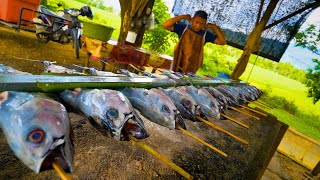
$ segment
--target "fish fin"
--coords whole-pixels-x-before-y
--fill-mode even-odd
[[[1,93],[0,94],[0,106],[7,98],[8,100],[9,93],[10,92],[6,91]]]

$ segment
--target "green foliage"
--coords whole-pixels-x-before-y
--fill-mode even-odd
[[[99,9],[106,10],[110,12],[113,12],[113,8],[111,7],[107,7],[104,5],[104,1],[102,0],[75,0],[77,1],[93,7],[95,7]]]
[[[271,107],[279,109],[283,109],[289,113],[295,115],[298,111],[298,107],[296,106],[294,101],[290,101],[286,99],[286,98],[282,96],[270,95],[270,91],[272,90],[265,90],[267,89],[263,90],[264,94],[261,98],[262,99],[265,101],[267,101],[270,106],[271,104]]]
[[[320,100],[320,60],[317,59],[313,59],[313,62],[317,63],[317,64],[314,69],[310,69],[309,67],[307,74],[306,75],[307,81],[306,86],[309,87],[308,92],[308,97],[312,97],[313,98],[313,102],[314,104]]]
[[[320,26],[316,27],[318,26],[311,24],[310,26],[303,31],[297,33],[295,37],[295,42],[296,46],[306,47],[307,48],[315,53],[319,54],[319,49],[320,39]],[[306,76],[307,79],[306,84],[309,89],[308,90],[308,97],[309,97],[313,98],[313,102],[314,104],[320,100],[320,61],[317,59],[313,59],[313,63],[314,62],[318,64],[313,68],[315,69],[308,69]]]
[[[234,68],[237,62],[228,60],[228,55],[230,55],[231,51],[228,51],[231,49],[227,46],[223,46],[215,45],[208,43],[205,45],[204,52],[204,63],[197,72],[197,74],[202,75],[208,75],[217,76],[218,72],[222,72],[228,74],[230,74]]]
[[[171,32],[166,30],[162,27],[162,23],[163,23],[168,19],[170,18],[170,14],[168,12],[168,8],[162,0],[155,0],[154,6],[153,7],[153,11],[156,23],[155,28],[156,29],[151,30],[147,30],[144,35],[143,46],[144,47],[157,52],[162,53],[166,51],[171,45],[170,41],[172,41],[173,40],[175,36]]]
[[[320,44],[320,35],[319,30],[320,28],[313,24],[310,25],[310,26],[303,31],[298,32],[295,36],[295,42],[296,46],[305,47],[312,51],[316,53],[319,53],[318,44]]]
[[[63,1],[65,0],[41,0],[41,4],[45,6],[49,9],[55,12],[59,11],[63,11],[66,8],[68,8],[67,4]]]

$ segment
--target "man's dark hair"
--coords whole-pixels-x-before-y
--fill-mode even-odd
[[[208,14],[204,11],[202,10],[198,10],[200,11],[195,12],[194,17],[197,16],[202,18],[206,20],[207,20]]]

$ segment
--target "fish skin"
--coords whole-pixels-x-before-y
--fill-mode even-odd
[[[73,91],[69,90],[65,90],[64,92],[60,93],[60,98],[77,112],[84,114],[97,129],[102,132],[106,135],[110,136],[118,140],[129,140],[128,134],[130,134],[134,137],[140,139],[147,138],[149,135],[145,129],[143,122],[134,110],[130,102],[121,92],[113,90],[105,89],[100,90],[96,89],[82,89],[78,88]]]
[[[213,87],[203,87],[217,100],[224,110],[226,110],[228,106],[228,103],[226,97],[220,92]]]
[[[44,64],[45,68],[44,72],[47,73],[52,73],[69,74],[75,74],[84,75],[83,73],[77,72],[77,71],[73,69],[69,69],[62,66],[56,65],[52,62],[48,61],[43,61],[42,63]]]
[[[175,105],[179,111],[183,118],[188,119],[194,121],[198,121],[196,117],[197,116],[201,116],[199,117],[205,118],[205,116],[196,101],[187,93],[176,88],[171,88],[167,89],[164,89],[163,91],[167,96],[171,98],[172,102],[174,102]]]
[[[71,126],[67,112],[64,106],[60,103],[51,99],[47,98],[44,94],[7,91],[0,93],[0,126],[5,135],[7,141],[14,153],[24,164],[35,172],[38,173],[43,170],[52,169],[52,160],[57,161],[64,170],[70,173],[73,169],[74,149]]]
[[[236,95],[233,93],[220,86],[215,87],[216,91],[217,90],[227,97],[228,105],[231,106],[237,106],[239,105],[239,101]]]
[[[116,74],[111,72],[101,71],[98,70],[94,68],[88,68],[87,71],[89,74],[99,76],[115,77],[126,77],[126,75],[120,74]]]
[[[183,86],[177,88],[180,89],[191,95],[193,98],[198,104],[202,110],[205,115],[212,118],[216,119],[220,119],[220,116],[221,108],[218,102],[208,91],[203,88],[201,88],[197,89],[196,87],[192,86]]]
[[[119,69],[119,71],[120,73],[129,77],[144,77],[137,74],[131,72],[125,69]]]
[[[4,66],[3,64],[0,64],[0,74],[3,75],[14,75],[12,74],[19,75],[31,75],[30,73],[19,71],[8,66]]]
[[[119,91],[126,95],[134,107],[135,108],[140,111],[141,114],[151,121],[170,129],[175,129],[177,124],[185,129],[185,125],[177,109],[174,105],[170,98],[165,95],[160,89],[151,89],[149,90],[141,88],[125,88]]]

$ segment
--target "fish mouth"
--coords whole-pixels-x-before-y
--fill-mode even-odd
[[[44,159],[39,170],[39,172],[41,172],[47,170],[53,169],[53,167],[52,165],[54,162],[58,164],[64,171],[68,173],[72,172],[73,168],[73,159],[74,151],[72,142],[69,146],[67,143],[66,144],[63,138],[58,139],[60,140],[56,140],[54,144],[52,145],[53,149],[51,148],[49,149],[51,149],[47,154],[43,156],[45,158]]]
[[[182,117],[180,113],[176,111],[175,114],[175,119],[174,117],[175,121],[175,126],[177,130],[179,126],[180,127],[186,130],[186,126]]]
[[[122,129],[120,137],[120,140],[125,141],[129,141],[131,136],[138,139],[144,139],[148,137],[149,137],[149,135],[147,131],[145,129],[143,123],[142,125],[142,120],[140,123],[133,114],[129,114],[126,118],[127,120]]]
[[[197,117],[198,116],[206,120],[207,120],[207,118],[202,110],[199,105],[195,105],[195,116]]]

